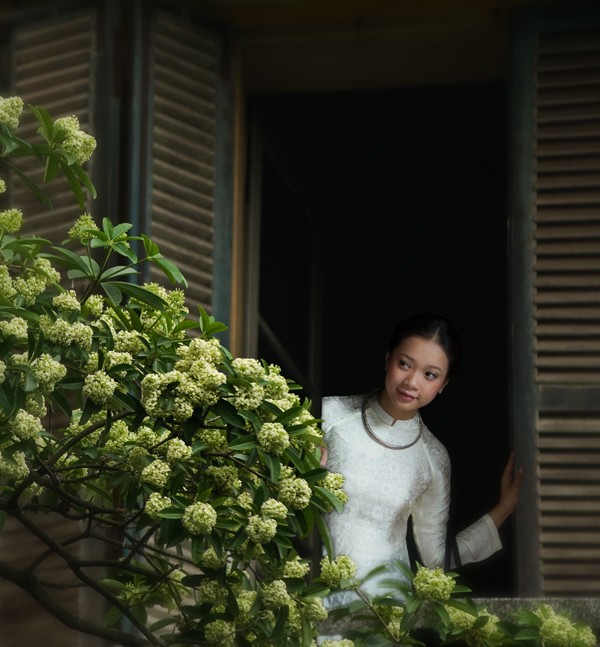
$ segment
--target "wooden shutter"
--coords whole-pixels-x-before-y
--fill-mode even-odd
[[[59,21],[29,24],[15,29],[13,54],[14,68],[14,93],[22,98],[26,104],[40,105],[46,109],[53,118],[71,115],[77,116],[82,129],[91,133],[92,115],[91,70],[95,36],[94,15],[88,12]],[[53,203],[53,211],[40,203],[23,183],[13,177],[11,181],[11,204],[22,209],[24,214],[24,232],[46,237],[55,242],[63,240],[69,228],[79,213],[79,208],[65,180],[61,179],[42,187]],[[26,108],[21,123],[20,133],[29,139],[34,137],[37,126],[37,122]],[[43,169],[34,160],[15,162],[42,186]]]
[[[160,13],[155,16],[152,73],[152,171],[150,228],[152,237],[159,244],[162,254],[176,262],[188,281],[187,299],[191,314],[197,314],[197,304],[212,310],[215,225],[215,195],[217,111],[217,73],[219,42],[214,34],[189,25],[171,16]],[[157,282],[162,277],[155,272],[151,278]]]
[[[540,549],[542,593],[546,595],[600,595],[600,389],[600,33],[599,29],[540,32],[537,43],[534,135],[535,249],[535,372],[539,393],[537,436],[539,479]]]
[[[95,15],[91,12],[63,15],[60,20],[29,20],[16,24],[12,33],[12,61],[13,81],[12,94],[20,96],[25,103],[43,106],[54,118],[76,114],[82,128],[91,133],[92,115],[92,58],[95,36]],[[0,622],[3,647],[43,644],[47,647],[76,647],[81,644],[81,636],[46,612],[24,592],[0,578]],[[10,179],[10,206],[22,208],[24,215],[24,232],[45,237],[57,242],[65,238],[68,229],[79,213],[78,207],[64,179],[42,187],[43,170],[38,162],[16,159],[17,165],[37,181],[52,201],[54,209],[49,211],[14,175]],[[47,547],[10,519],[0,534],[0,550],[4,556],[10,555],[9,565],[22,567],[40,557],[40,564],[35,573],[53,585],[53,598],[74,614],[81,613],[83,600],[78,588],[65,586],[73,578],[60,559],[53,556],[42,559]],[[59,539],[74,534],[73,526],[65,522],[63,516],[41,515],[40,524],[51,536]],[[21,121],[20,134],[28,139],[35,136],[37,123],[26,108]],[[99,641],[89,639],[87,645],[100,645]]]

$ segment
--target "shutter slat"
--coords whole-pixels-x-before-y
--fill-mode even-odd
[[[187,305],[194,314],[199,304],[210,311],[212,303],[214,236],[215,167],[217,78],[219,43],[216,36],[191,27],[166,14],[157,14],[155,24],[153,75],[153,182],[151,194],[152,206],[151,224],[153,236],[164,255],[174,259],[190,285],[186,292]],[[164,279],[153,269],[152,278],[165,284]]]
[[[600,530],[600,470],[600,418],[593,403],[595,388],[600,385],[600,31],[539,34],[536,86],[534,185],[535,235],[535,368],[542,409],[537,421],[542,592],[566,595],[600,591],[600,566],[592,561],[600,556],[597,540]]]
[[[89,132],[92,120],[90,87],[91,81],[92,50],[94,46],[94,16],[88,14],[66,19],[61,22],[28,27],[18,31],[15,37],[15,93],[22,97],[26,104],[42,105],[54,118],[74,114],[78,117],[81,127]],[[36,163],[28,160],[16,163],[34,179],[51,200],[54,208],[51,212],[17,179],[12,180],[11,200],[24,211],[24,233],[39,235],[55,242],[63,241],[69,228],[78,214],[78,208],[65,180],[61,178],[48,185],[42,183],[43,172]],[[24,136],[35,136],[37,121],[27,110],[22,117],[22,132]]]

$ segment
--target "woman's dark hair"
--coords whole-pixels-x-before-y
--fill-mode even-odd
[[[448,378],[454,376],[458,370],[461,361],[462,351],[462,346],[459,335],[451,323],[443,316],[431,313],[421,313],[412,316],[398,323],[393,331],[388,344],[388,351],[391,355],[398,345],[405,339],[413,336],[437,342],[444,351],[448,359]]]

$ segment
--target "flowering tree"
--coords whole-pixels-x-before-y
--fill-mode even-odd
[[[320,624],[329,618],[322,600],[331,590],[354,589],[357,601],[331,614],[331,620],[357,619],[341,639],[324,639],[323,647],[371,647],[422,643],[414,634],[423,609],[441,643],[461,641],[471,646],[592,647],[596,640],[589,627],[577,625],[545,606],[518,614],[513,623],[503,622],[468,599],[455,599],[467,591],[440,569],[395,570],[387,594],[369,599],[354,576],[356,567],[346,555],[334,555],[322,516],[346,503],[342,477],[319,466],[322,435],[307,401],[296,395],[299,387],[281,374],[279,367],[251,358],[234,358],[215,336],[226,328],[201,309],[196,321],[189,317],[182,290],[132,282],[149,262],[160,268],[173,285],[185,285],[185,279],[148,236],[130,236],[131,225],[103,220],[100,226],[85,212],[75,222],[62,246],[54,246],[39,237],[19,237],[23,216],[17,207],[0,211],[0,528],[9,517],[47,549],[21,569],[12,565],[9,554],[0,558],[0,576],[24,589],[50,612],[73,629],[127,646],[314,647]],[[94,151],[95,139],[81,130],[75,116],[53,120],[42,108],[32,107],[39,124],[37,144],[25,141],[16,135],[23,104],[19,97],[0,99],[0,159],[49,207],[45,192],[17,167],[18,158],[31,155],[45,165],[45,181],[64,175],[81,209],[95,190],[83,166]],[[60,559],[73,589],[85,588],[105,610],[104,623],[77,616],[59,603],[38,568],[50,553]],[[309,581],[310,563],[297,552],[294,540],[308,536],[317,527],[329,554],[321,560],[321,575]],[[45,529],[40,513],[60,514],[71,533],[58,539]],[[150,624],[147,609],[154,606],[163,607],[163,619]],[[139,257],[131,247],[134,241],[143,251]],[[0,194],[7,190],[0,177]]]
[[[131,224],[114,224],[105,218],[99,227],[89,213],[80,215],[61,247],[37,237],[18,237],[23,213],[13,207],[0,212],[0,516],[11,517],[61,559],[75,587],[85,586],[106,606],[106,621],[100,625],[72,615],[56,603],[33,563],[21,571],[10,566],[10,555],[0,560],[0,576],[24,588],[55,615],[75,629],[125,645],[311,645],[319,622],[328,615],[321,600],[328,587],[308,581],[309,563],[298,554],[293,539],[307,536],[315,526],[322,529],[321,513],[343,505],[342,479],[319,466],[320,429],[307,401],[299,399],[296,386],[275,366],[250,358],[233,358],[214,336],[226,328],[202,310],[196,322],[188,316],[182,290],[132,282],[147,262],[158,266],[174,284],[185,285],[185,279],[148,236],[130,236]],[[81,131],[75,117],[52,120],[42,108],[33,108],[41,141],[29,144],[16,135],[23,104],[18,97],[0,100],[0,158],[46,203],[45,192],[17,168],[18,157],[31,154],[45,164],[45,180],[64,174],[82,209],[86,192],[96,194],[82,166],[93,152],[95,140]],[[72,535],[60,541],[49,535],[37,521],[44,510],[61,514],[73,527]],[[147,608],[156,604],[166,608],[165,619],[148,627]],[[94,542],[94,559],[84,558],[86,542]],[[134,239],[144,251],[139,258],[131,247]],[[101,565],[103,577],[90,574]]]

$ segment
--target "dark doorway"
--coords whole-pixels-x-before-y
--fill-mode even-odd
[[[457,529],[473,521],[497,502],[501,472],[510,450],[509,420],[507,206],[507,85],[499,82],[473,85],[256,97],[251,102],[282,183],[287,183],[306,206],[320,250],[321,391],[312,396],[363,393],[381,385],[387,336],[398,319],[423,310],[444,313],[458,328],[465,346],[465,359],[459,375],[439,399],[423,411],[423,419],[449,450],[453,467],[452,526]],[[505,550],[484,563],[463,567],[460,578],[480,596],[514,594],[511,523],[501,529]],[[266,263],[275,248],[298,231],[297,205],[288,211],[280,204],[278,214],[269,215],[271,230],[260,251]],[[280,300],[273,297],[267,277],[261,280],[261,309],[277,311],[281,326]],[[301,334],[286,349],[291,356],[306,357]],[[278,183],[262,183],[263,202]],[[292,331],[298,320],[293,308],[286,309]],[[276,277],[280,285],[287,271],[283,262]],[[262,356],[270,350],[263,346],[258,352]]]

